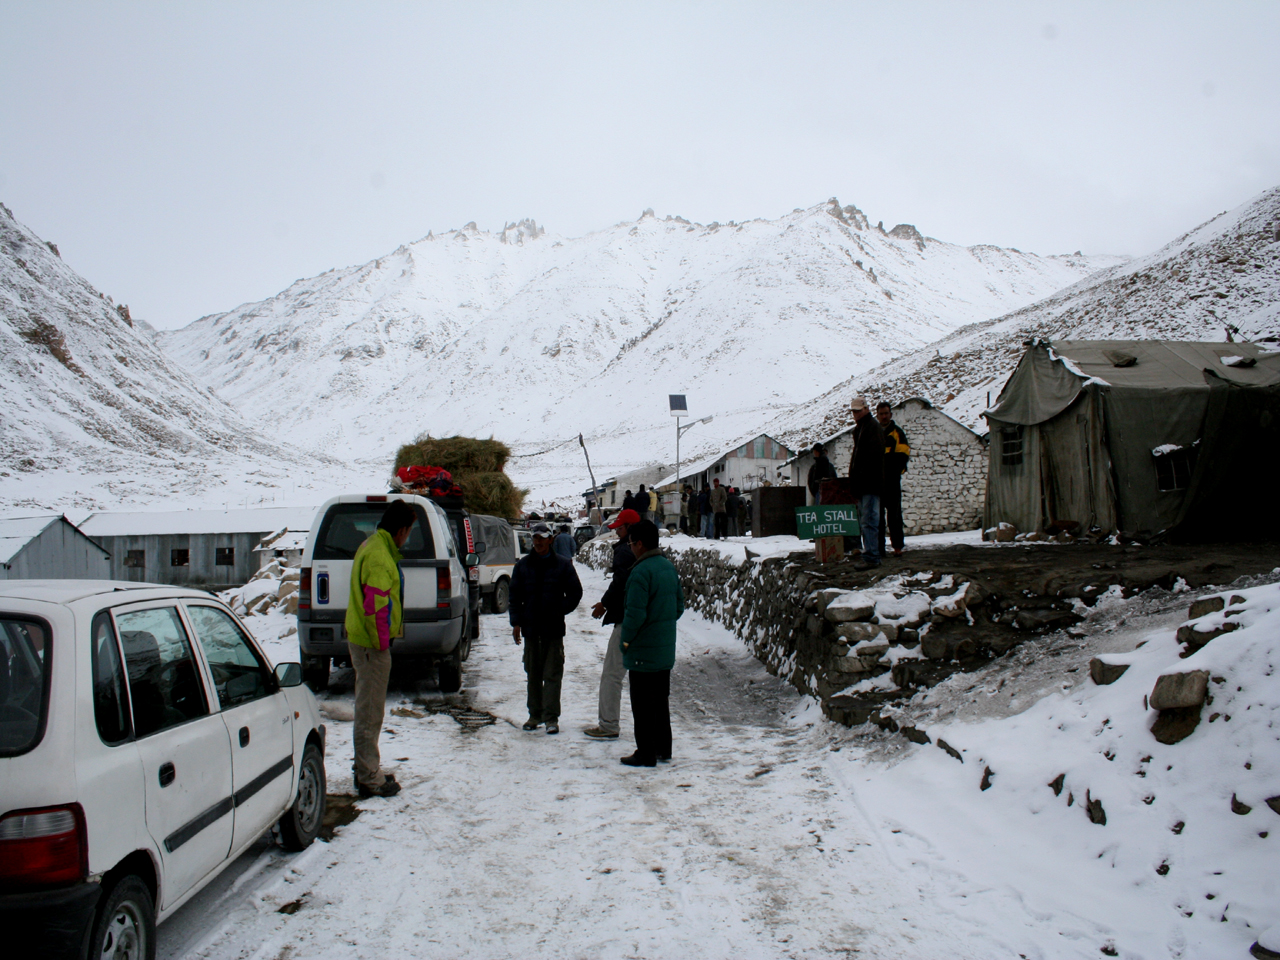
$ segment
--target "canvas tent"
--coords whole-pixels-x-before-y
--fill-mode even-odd
[[[1025,531],[1078,526],[1143,538],[1165,535],[1184,540],[1273,539],[1280,530],[1280,512],[1276,505],[1277,450],[1280,445],[1280,351],[1250,344],[1159,341],[1032,341],[987,417],[990,429],[989,462],[985,525],[1008,522]]]

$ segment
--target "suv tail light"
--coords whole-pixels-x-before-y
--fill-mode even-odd
[[[473,534],[471,522],[469,517],[464,517],[463,520],[466,542],[466,549],[465,553],[469,555],[475,553],[475,542]]]
[[[447,609],[450,607],[449,598],[452,592],[452,582],[450,570],[447,566],[437,567],[437,609]],[[441,601],[441,597],[446,598]]]
[[[479,571],[478,566],[473,566],[468,569],[468,579],[472,582],[479,583]]]
[[[379,503],[388,502],[388,497],[385,495],[370,495],[365,498],[366,502],[374,503],[375,502]]]
[[[298,609],[303,610],[309,610],[311,607],[311,596],[312,568],[305,567],[301,569],[299,585],[299,592]]]
[[[65,806],[12,813],[0,818],[0,888],[22,890],[34,887],[70,884],[83,880],[88,874],[86,833],[83,811],[78,803]]]

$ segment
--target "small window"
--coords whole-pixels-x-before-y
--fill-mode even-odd
[[[232,547],[224,547],[222,548],[215,548],[215,566],[235,566],[235,549]],[[279,550],[276,555],[279,555]]]
[[[271,673],[265,662],[249,643],[230,615],[216,607],[188,605],[187,612],[214,677],[215,686],[221,708],[225,709],[271,694],[275,688],[270,678]]]
[[[33,749],[40,741],[44,732],[49,700],[50,676],[50,632],[46,622],[0,614],[0,756],[15,756]]]
[[[142,737],[209,713],[190,642],[175,609],[171,606],[129,612],[116,616],[128,679],[135,735]]]
[[[110,614],[104,610],[96,615],[92,623],[92,660],[94,711],[97,728],[101,739],[106,745],[115,745],[128,740],[130,735],[129,714],[123,667]]]
[[[141,569],[145,567],[145,550],[127,550],[123,565],[127,568],[137,568]]]
[[[1001,428],[1001,462],[1003,466],[1020,466],[1023,462],[1023,451],[1024,429],[1022,425]]]
[[[189,549],[184,548],[182,549],[171,549],[171,567],[182,567],[189,566]]]
[[[1183,447],[1155,456],[1155,460],[1158,489],[1163,492],[1183,490],[1188,489],[1190,479],[1194,470],[1196,449],[1189,447]]]

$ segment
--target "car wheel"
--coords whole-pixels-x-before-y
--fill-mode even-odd
[[[326,805],[326,781],[323,757],[320,750],[313,742],[305,748],[299,771],[299,781],[295,800],[279,822],[281,841],[286,850],[299,851],[309,846],[318,835],[323,822]]]
[[[150,890],[141,878],[134,874],[125,874],[108,890],[100,908],[93,928],[88,957],[97,960],[154,960],[156,950],[154,902]]]
[[[314,693],[323,692],[328,686],[330,670],[330,658],[326,657],[317,658],[305,657],[303,661],[303,680]]]
[[[508,579],[502,578],[496,584],[493,592],[492,599],[493,608],[496,613],[506,613],[509,608],[509,599],[510,585]]]
[[[438,662],[438,672],[439,688],[442,693],[457,693],[462,687],[462,646],[464,641],[460,641],[452,654]]]

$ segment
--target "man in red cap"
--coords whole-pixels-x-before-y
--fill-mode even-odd
[[[626,673],[623,661],[621,645],[621,626],[625,611],[627,580],[630,568],[635,561],[635,555],[628,542],[628,533],[631,526],[640,522],[641,516],[633,509],[623,509],[608,527],[617,531],[618,540],[615,546],[610,570],[611,582],[602,599],[593,606],[592,613],[593,618],[603,618],[603,625],[613,625],[603,665],[599,690],[598,725],[584,731],[588,737],[607,740],[618,739],[622,688]]]

